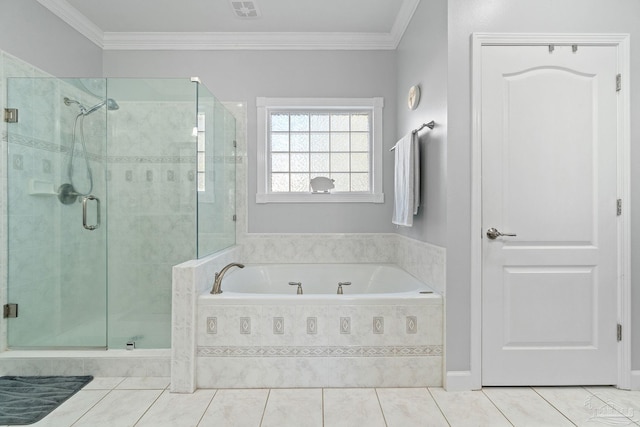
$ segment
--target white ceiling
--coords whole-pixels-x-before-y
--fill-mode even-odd
[[[45,7],[104,49],[303,49],[395,49],[399,42],[420,0],[251,0],[261,14],[256,18],[239,18],[236,14],[230,0],[182,0],[178,1],[154,0],[37,0]]]

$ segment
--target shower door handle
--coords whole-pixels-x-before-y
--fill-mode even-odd
[[[83,227],[88,230],[92,231],[97,229],[100,225],[101,218],[100,211],[100,200],[96,197],[92,195],[87,196],[83,197],[82,201],[83,219]],[[96,203],[97,214],[96,219],[96,225],[87,225],[87,209],[88,201],[95,201]]]

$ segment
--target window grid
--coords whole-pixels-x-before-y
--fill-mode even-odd
[[[311,190],[310,179],[319,176],[325,176],[336,179],[336,191],[349,192],[371,192],[371,148],[372,114],[368,110],[309,111],[271,110],[269,116],[269,190],[275,193],[298,192],[307,192]],[[326,155],[326,170],[313,170],[313,155]],[[293,163],[294,155],[306,154],[306,169],[298,169]],[[328,149],[322,150],[313,147],[313,136],[323,136]],[[326,129],[314,129],[313,118],[327,117]],[[286,167],[278,166],[274,167],[274,155],[281,154],[287,156]],[[342,169],[335,167],[340,154],[346,155],[347,167]],[[303,149],[295,149],[293,137],[302,135]],[[295,186],[294,178],[299,174],[304,177],[304,189]],[[283,189],[274,189],[274,178],[283,178],[286,183],[280,183]],[[367,161],[360,160],[360,166],[354,164],[354,156],[362,155]],[[346,147],[340,147],[339,135],[346,135]],[[354,120],[365,121],[366,126],[354,126]],[[359,146],[355,147],[354,137],[360,137]],[[345,178],[347,182],[340,184],[338,177]],[[360,184],[354,181],[354,177],[363,180]],[[279,145],[286,143],[286,149]],[[346,121],[341,126],[340,120]],[[277,119],[274,125],[274,119],[277,115]],[[274,142],[274,136],[279,140]]]

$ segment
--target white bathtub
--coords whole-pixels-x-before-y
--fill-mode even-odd
[[[244,301],[266,301],[276,299],[286,304],[313,304],[322,303],[339,304],[344,300],[350,304],[359,303],[370,303],[374,300],[379,303],[410,299],[439,298],[441,297],[429,287],[398,267],[390,264],[254,264],[246,265],[244,269],[236,268],[228,271],[222,281],[222,294],[212,295],[208,293],[200,297],[206,299],[211,298],[223,303],[237,303],[240,299]],[[350,285],[342,286],[343,294],[337,294],[339,282],[350,282]],[[289,285],[290,282],[301,283],[302,295],[297,294],[298,287]]]
[[[210,295],[210,288],[197,296],[195,311],[195,329],[194,340],[194,352],[184,352],[188,362],[195,352],[195,361],[183,364],[194,384],[180,388],[172,386],[174,391],[188,392],[194,388],[317,387],[395,387],[438,386],[442,384],[442,345],[443,311],[442,296],[396,266],[375,264],[281,264],[277,265],[248,265],[243,269],[228,270],[222,281],[222,294]],[[297,295],[297,286],[290,286],[288,282],[301,282],[304,294]],[[337,294],[338,282],[352,282],[351,286],[343,286],[343,294]],[[192,311],[185,311],[184,318],[187,323]],[[173,317],[182,318],[183,313],[175,312]],[[173,363],[180,362],[177,353]]]

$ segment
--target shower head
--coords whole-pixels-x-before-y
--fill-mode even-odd
[[[107,110],[110,111],[117,110],[120,108],[118,104],[115,100],[111,98],[108,98],[103,101],[91,107],[84,112],[83,113],[84,115],[88,115],[96,111],[102,107],[106,105]]]
[[[87,109],[84,105],[77,101],[64,96],[64,104],[68,106],[73,104],[77,104],[80,109],[80,113],[85,116],[90,114],[96,111],[102,107],[106,105],[107,110],[111,111],[120,109],[118,104],[113,98],[108,98],[101,102]]]

